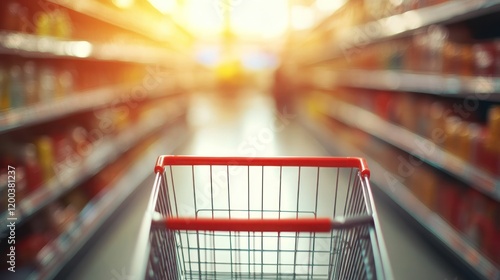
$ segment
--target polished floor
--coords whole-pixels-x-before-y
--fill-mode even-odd
[[[191,128],[191,133],[187,141],[176,150],[175,154],[218,156],[324,156],[328,154],[307,130],[300,126],[296,115],[288,113],[282,114],[275,113],[272,100],[264,93],[247,91],[232,97],[222,97],[212,93],[193,93],[188,120]],[[153,183],[152,176],[140,186],[138,190],[110,223],[99,234],[82,254],[68,272],[63,275],[64,279],[104,279],[115,280],[138,279],[138,275],[131,275],[131,263],[134,259],[134,252],[141,222],[149,197]],[[393,274],[395,279],[463,279],[456,268],[426,240],[424,236],[413,228],[411,223],[383,198],[375,195],[376,208],[379,214],[383,237],[385,241]]]

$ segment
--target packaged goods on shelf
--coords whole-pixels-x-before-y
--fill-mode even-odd
[[[39,90],[37,80],[38,82],[37,73],[37,69],[34,61],[26,61],[23,66],[24,86],[25,105],[32,105],[38,103],[38,96]]]
[[[312,29],[305,49],[297,48],[296,55],[301,54],[304,65],[301,77],[310,92],[303,92],[307,97],[299,103],[313,113],[307,116],[314,122],[319,119],[318,138],[330,136],[331,141],[353,153],[365,155],[380,166],[388,177],[373,178],[389,196],[448,247],[475,273],[486,279],[495,279],[499,276],[500,196],[500,111],[498,107],[498,78],[500,74],[500,47],[498,30],[492,27],[498,25],[499,1],[488,1],[479,3],[437,0],[429,1],[406,0],[402,1],[350,1],[329,17],[329,21]],[[362,16],[352,16],[355,10],[362,10]],[[383,26],[398,21],[403,26]],[[404,188],[399,195],[394,187]],[[419,22],[411,20],[418,16]],[[302,55],[303,50],[310,55]]]
[[[1,29],[17,32],[36,34],[40,36],[50,36],[62,38],[71,38],[72,28],[71,20],[66,11],[59,7],[54,5],[48,5],[46,1],[36,1],[38,2],[19,0],[15,1],[9,1],[5,4],[6,8],[3,13],[3,20],[0,24]]]
[[[22,162],[26,169],[26,176],[28,194],[34,191],[43,185],[44,181],[43,176],[43,172],[42,168],[40,164],[35,145],[31,143],[23,145],[22,152],[23,159]]]
[[[48,221],[52,231],[55,236],[59,235],[67,231],[67,230],[72,223],[75,222],[78,214],[78,210],[76,206],[72,204],[64,205],[58,201],[47,206],[44,210],[44,214],[48,216]]]
[[[19,108],[24,105],[23,86],[23,80],[21,67],[18,65],[12,65],[9,70],[9,84],[8,91],[10,95],[9,99],[11,108]]]
[[[474,246],[479,248],[481,244],[482,233],[479,229],[478,219],[475,217],[478,215],[484,215],[485,199],[477,192],[470,188],[462,198],[460,205],[459,211],[460,215],[459,224],[459,228],[468,238],[472,243],[473,241]]]
[[[0,112],[1,112],[10,108],[10,94],[8,90],[9,81],[8,76],[9,78],[8,72],[5,66],[5,65],[0,64]]]
[[[490,41],[478,43],[473,45],[474,63],[474,74],[477,76],[482,76],[489,77],[496,76],[496,77],[500,76],[500,42],[496,41]]]
[[[487,126],[488,130],[487,143],[488,149],[492,151],[498,155],[500,155],[500,144],[499,146],[500,140],[500,106],[496,105],[498,106],[493,106],[489,109],[488,113]]]
[[[446,178],[441,178],[440,183],[439,189],[436,200],[440,203],[436,203],[436,212],[447,221],[449,222],[452,227],[458,228],[459,224],[459,207],[463,194],[463,188],[455,184],[451,181]]]
[[[328,129],[335,130],[336,141],[347,141],[371,158],[382,158],[379,163],[383,165],[388,174],[394,174],[389,178],[399,180],[425,207],[440,215],[451,227],[456,229],[459,235],[492,260],[498,262],[497,252],[490,248],[496,248],[498,242],[491,236],[498,236],[500,228],[496,221],[498,214],[498,204],[483,194],[444,174],[425,164],[416,158],[411,159],[408,154],[376,139],[362,141],[358,139],[367,138],[361,135],[359,131],[344,125],[338,125],[331,123]],[[383,158],[388,158],[385,162]],[[396,185],[392,184],[392,189]]]
[[[472,135],[473,139],[472,143],[473,147],[472,149],[473,153],[473,163],[485,170],[489,172],[498,176],[499,174],[498,170],[500,159],[499,161],[500,156],[491,149],[488,145],[488,137],[489,133],[487,128],[481,125],[481,128],[477,131],[474,130]]]
[[[462,43],[446,42],[444,47],[443,54],[444,58],[443,65],[443,73],[447,74],[463,76],[472,76],[474,73],[473,68],[474,70],[473,63],[474,63],[472,45],[470,44]]]
[[[16,1],[8,1],[6,5],[6,7],[2,12],[2,16],[1,29],[4,29],[14,31],[21,31],[22,17],[19,17],[26,12],[22,10],[26,9]]]
[[[16,247],[17,251],[16,265],[19,267],[27,266],[30,267],[36,267],[36,253],[46,246],[51,241],[53,237],[45,232],[35,232],[23,237],[17,242]]]
[[[435,211],[436,207],[436,198],[438,190],[439,185],[439,181],[436,172],[433,168],[424,165],[420,165],[415,168],[413,175],[412,173],[407,184],[408,187],[413,193],[428,209]]]
[[[48,136],[40,136],[36,141],[37,149],[41,167],[42,167],[43,173],[44,182],[47,182],[53,178],[54,174],[53,166],[55,162],[54,157],[54,149],[52,139]]]

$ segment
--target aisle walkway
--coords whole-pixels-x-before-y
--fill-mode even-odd
[[[258,92],[246,91],[236,98],[224,98],[211,93],[200,93],[193,96],[191,113],[189,119],[195,132],[193,136],[180,153],[199,155],[255,156],[291,155],[302,156],[318,156],[326,153],[313,138],[297,125],[297,116],[288,110],[284,113],[275,113],[273,102],[268,96]]]
[[[292,114],[276,114],[271,100],[265,95],[249,92],[236,98],[218,98],[212,93],[200,93],[193,95],[191,111],[189,119],[193,129],[192,137],[177,150],[176,154],[218,156],[323,156],[328,154],[313,137],[298,124],[297,117]],[[393,272],[396,279],[461,279],[454,270],[422,237],[409,227],[409,223],[384,202],[376,197],[376,205],[380,218]],[[134,198],[129,207],[135,212],[124,211],[123,216],[114,221],[93,248],[89,251],[67,279],[108,279],[112,280],[137,279],[135,275],[129,275],[127,259],[132,260],[133,256],[126,256],[131,246],[130,241],[136,238],[140,220],[138,213],[144,211],[148,196],[146,194],[151,188],[151,179],[142,187],[143,193]]]

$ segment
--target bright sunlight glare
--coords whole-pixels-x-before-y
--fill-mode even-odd
[[[159,11],[164,14],[168,14],[172,12],[176,6],[176,0],[148,0],[150,4],[154,7]]]
[[[348,0],[316,0],[315,5],[317,9],[323,13],[331,13],[343,6],[346,2]]]
[[[269,38],[281,36],[286,32],[288,25],[288,0],[252,0],[244,1],[240,0],[236,1],[216,0],[186,0],[184,8],[184,18],[189,28],[198,34],[206,35],[209,34],[216,34],[222,32],[226,18],[230,17],[231,30],[239,36],[251,38]]]
[[[119,8],[124,9],[128,8],[132,6],[134,2],[134,0],[112,0],[113,4]]]
[[[314,11],[312,8],[305,6],[300,5],[296,5],[291,7],[291,27],[297,30],[302,30],[307,29],[313,26],[315,22],[315,16]]]

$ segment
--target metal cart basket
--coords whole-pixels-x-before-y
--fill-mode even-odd
[[[155,167],[156,176],[149,210],[148,264],[143,271],[145,279],[366,279],[391,279],[384,243],[379,233],[379,225],[369,184],[369,170],[364,160],[360,158],[312,157],[278,157],[268,158],[169,156],[160,156]]]

